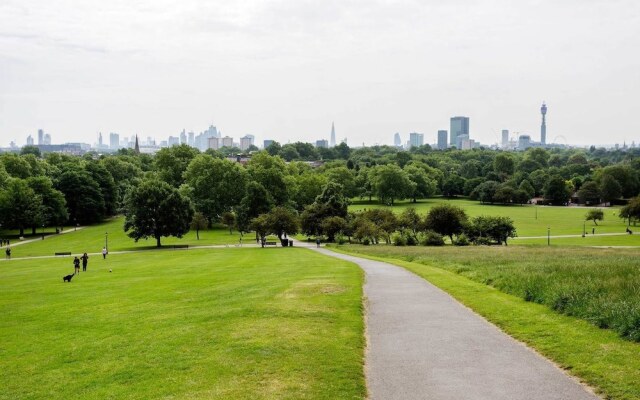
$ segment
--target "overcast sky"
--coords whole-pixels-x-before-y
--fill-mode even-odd
[[[0,0],[0,147],[14,140],[21,145],[40,128],[51,134],[55,143],[70,141],[95,142],[98,131],[164,139],[185,129],[200,132],[212,124],[234,138],[253,133],[258,141],[272,138],[282,143],[328,138],[334,120],[338,139],[347,138],[350,146],[392,143],[394,133],[399,131],[406,142],[409,132],[424,132],[426,143],[435,143],[437,129],[448,129],[451,115],[470,116],[471,137],[486,144],[497,143],[502,129],[540,139],[540,104],[547,101],[547,141],[582,145],[640,141],[640,2],[636,0],[481,0],[413,1],[285,0],[277,1],[121,0]]]

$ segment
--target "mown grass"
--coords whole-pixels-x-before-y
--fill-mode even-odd
[[[56,252],[89,253],[99,253],[108,241],[108,248],[110,252],[149,249],[156,248],[155,238],[143,239],[136,242],[125,234],[124,229],[124,217],[117,217],[103,223],[89,226],[76,230],[72,228],[67,230],[62,234],[46,236],[44,240],[40,240],[40,236],[36,236],[34,241],[16,246],[19,241],[12,240],[12,257],[24,257],[48,255],[52,255]],[[197,246],[220,245],[235,245],[240,244],[240,234],[236,231],[231,232],[220,226],[216,226],[212,229],[200,230],[198,241],[195,230],[188,232],[183,238],[169,237],[164,237],[160,240],[163,246],[182,245]],[[249,234],[242,237],[242,244],[255,244],[255,235]]]
[[[601,329],[586,320],[556,312],[547,305],[524,300],[523,296],[508,294],[496,288],[520,288],[522,295],[527,288],[534,289],[533,294],[554,293],[553,289],[560,289],[557,293],[576,294],[578,298],[591,289],[598,288],[603,302],[622,312],[638,298],[638,251],[587,249],[541,249],[521,247],[483,248],[397,248],[387,246],[362,246],[351,245],[333,247],[338,251],[385,261],[404,267],[444,290],[515,338],[526,343],[594,388],[607,399],[640,399],[640,344],[621,338],[618,333],[608,329]],[[559,296],[555,299],[570,299],[564,306],[567,313],[571,308],[572,298]],[[551,290],[547,292],[538,290],[545,287]],[[587,290],[580,289],[584,285]]]
[[[420,214],[425,214],[435,205],[444,203],[456,205],[462,207],[470,217],[482,215],[499,216],[506,216],[512,219],[516,227],[518,236],[546,236],[549,228],[552,235],[581,235],[584,228],[589,233],[594,226],[597,233],[625,233],[626,226],[623,220],[618,217],[619,208],[603,208],[604,214],[604,221],[598,221],[598,226],[594,225],[592,221],[585,222],[584,217],[589,209],[584,207],[557,207],[553,206],[511,205],[510,206],[481,204],[480,202],[462,199],[433,198],[414,203],[408,201],[398,202],[393,206],[387,206],[374,202],[361,201],[355,200],[348,210],[355,211],[374,208],[387,208],[399,213],[409,207],[415,207]]]
[[[231,249],[191,250],[174,253],[155,251],[90,259],[88,269],[64,284],[61,277],[73,270],[70,258],[0,261],[0,399],[147,399],[151,398],[230,399],[310,399],[363,398],[365,394],[363,367],[362,273],[355,265],[300,249],[271,248],[267,249]]]

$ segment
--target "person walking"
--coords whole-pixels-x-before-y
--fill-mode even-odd
[[[316,238],[316,244],[319,249],[320,246],[320,242],[321,244],[320,238]]]
[[[7,247],[5,251],[6,255],[6,258],[9,259],[11,258],[11,249],[7,244]]]
[[[76,256],[75,256],[73,261],[74,267],[74,274],[79,274],[80,270],[80,261],[78,257]]]
[[[85,252],[81,258],[82,260],[82,269],[84,273],[87,269],[88,259],[89,257],[87,253]]]
[[[107,247],[103,247],[102,251],[103,259],[106,259],[106,257],[108,253],[107,249],[105,248]]]

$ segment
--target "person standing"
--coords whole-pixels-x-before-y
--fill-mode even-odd
[[[103,259],[106,259],[107,253],[108,253],[106,247],[103,247],[102,251]]]
[[[78,257],[76,256],[75,256],[73,261],[74,267],[74,274],[79,274],[80,270],[80,261]]]
[[[11,249],[7,244],[7,247],[5,251],[6,255],[6,258],[9,259],[11,258]]]
[[[83,272],[86,272],[87,269],[88,259],[89,258],[87,253],[85,252],[81,258],[82,260],[82,267]]]
[[[320,238],[317,238],[316,240],[316,244],[319,249],[320,246],[320,242],[321,244]]]

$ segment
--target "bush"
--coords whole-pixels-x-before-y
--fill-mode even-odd
[[[431,231],[427,231],[424,236],[423,241],[420,243],[425,246],[442,246],[445,244],[443,236],[435,232]]]
[[[418,240],[412,235],[408,235],[406,238],[406,244],[409,246],[415,246],[418,244]]]
[[[460,234],[456,239],[454,242],[454,245],[459,246],[467,246],[471,243],[470,242],[468,238],[465,234]]]
[[[474,244],[477,245],[484,245],[489,246],[493,243],[492,242],[488,237],[479,237],[474,240]]]
[[[405,236],[400,233],[394,233],[392,236],[391,240],[393,245],[396,246],[405,246],[407,245],[407,241],[405,237]]]
[[[342,234],[338,234],[335,239],[336,239],[337,244],[343,245],[344,244],[347,242],[347,238]]]
[[[370,244],[370,242],[369,238],[365,238],[362,240],[362,244],[366,246]]]

